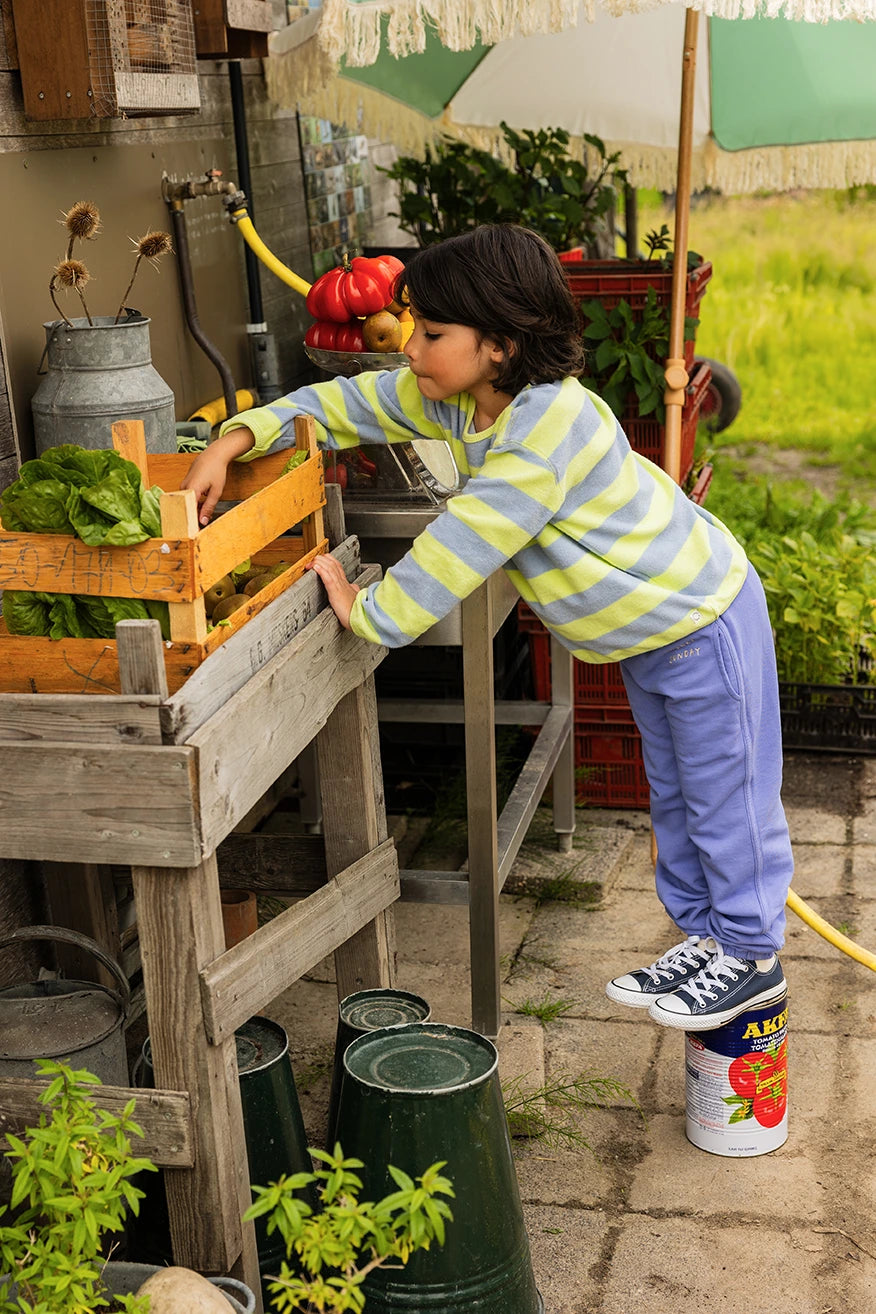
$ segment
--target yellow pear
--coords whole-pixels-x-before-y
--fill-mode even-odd
[[[402,330],[398,318],[386,309],[365,317],[362,326],[362,336],[366,350],[378,353],[397,352],[401,346]]]

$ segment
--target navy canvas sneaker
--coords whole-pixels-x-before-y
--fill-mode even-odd
[[[605,987],[606,993],[613,1001],[637,1008],[649,1007],[655,1000],[671,993],[702,970],[719,950],[713,938],[692,936],[668,950],[665,954],[649,967],[641,968],[612,980]]]
[[[650,1016],[664,1025],[688,1031],[706,1031],[725,1025],[748,1009],[780,1000],[786,991],[786,981],[777,956],[756,962],[737,958],[719,951],[714,960],[671,994],[655,1000],[649,1007]]]

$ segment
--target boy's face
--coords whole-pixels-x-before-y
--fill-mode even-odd
[[[490,388],[502,358],[501,348],[490,338],[482,337],[473,327],[457,324],[448,324],[425,319],[411,306],[415,327],[403,350],[417,379],[420,392],[426,398],[433,401],[444,400],[461,392],[471,393],[477,397],[486,388]]]

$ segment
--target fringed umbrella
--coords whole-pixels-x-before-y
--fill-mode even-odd
[[[690,193],[708,187],[728,193],[848,186],[876,182],[876,23],[876,0],[790,0],[762,5],[745,0],[705,0],[691,9],[669,2],[637,14],[620,0],[598,12],[590,5],[518,0],[517,4],[496,0],[389,0],[360,4],[353,0],[327,0],[326,8],[274,37],[265,70],[269,94],[280,103],[353,124],[410,152],[445,132],[500,153],[502,121],[516,130],[561,127],[580,140],[585,131],[603,138],[609,151],[619,150],[632,184],[676,191],[675,252],[667,390],[665,467],[678,478],[682,405],[687,378],[683,360],[684,303]]]

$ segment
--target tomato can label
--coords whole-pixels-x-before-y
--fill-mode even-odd
[[[783,1144],[788,1136],[787,1082],[787,1044],[788,1002],[786,994],[781,1000],[748,1011],[724,1026],[703,1032],[685,1034],[686,1099],[686,1136],[695,1146],[715,1154],[734,1157],[749,1157],[771,1152]]]

